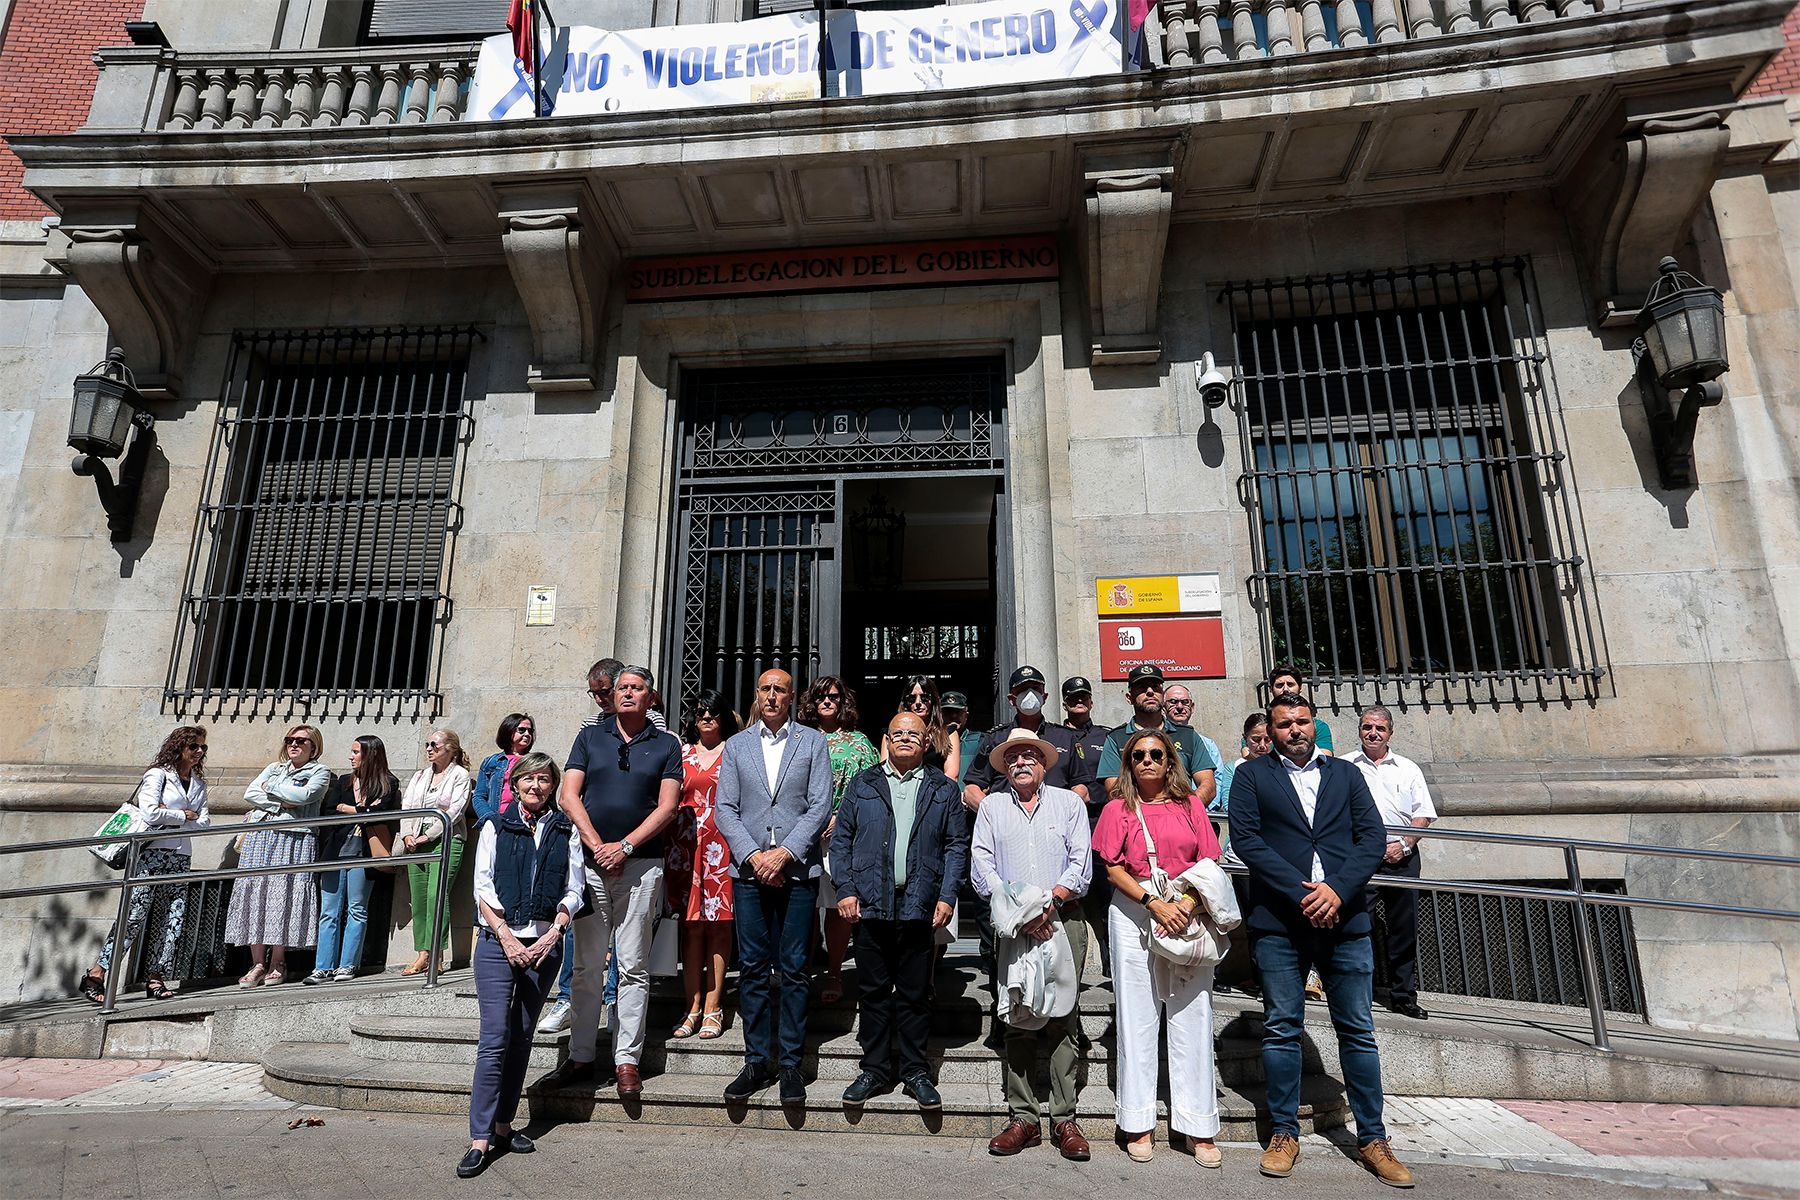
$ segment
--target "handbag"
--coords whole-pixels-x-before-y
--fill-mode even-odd
[[[1176,967],[1191,968],[1221,962],[1229,946],[1228,939],[1203,919],[1194,921],[1185,932],[1171,935],[1161,932],[1152,918],[1149,929],[1150,950]],[[1154,841],[1140,808],[1134,810],[1143,833],[1151,869],[1149,889],[1158,898],[1171,903],[1178,898],[1178,892],[1159,862]]]
[[[134,799],[120,806],[93,835],[98,838],[138,833],[150,828],[136,804],[134,791]],[[91,853],[103,864],[113,870],[122,869],[126,861],[129,845],[128,841],[117,841],[89,847]]]
[[[679,963],[680,921],[670,914],[657,919],[653,933],[648,963],[649,974],[656,977],[673,977],[679,974]]]

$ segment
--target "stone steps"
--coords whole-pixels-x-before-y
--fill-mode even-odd
[[[678,1125],[824,1129],[828,1131],[990,1137],[1006,1124],[1006,1103],[998,1082],[943,1082],[943,1110],[926,1114],[898,1090],[875,1098],[858,1110],[842,1104],[840,1080],[812,1082],[805,1106],[784,1110],[772,1086],[744,1103],[726,1104],[721,1095],[726,1079],[718,1073],[646,1072],[642,1099],[622,1103],[611,1087],[586,1084],[546,1091],[528,1084],[525,1105],[531,1119],[642,1121]],[[276,1094],[295,1101],[351,1110],[458,1114],[467,1112],[471,1067],[462,1063],[366,1058],[346,1044],[283,1041],[264,1057],[265,1085]],[[1265,1135],[1260,1086],[1240,1085],[1221,1089],[1222,1140],[1248,1140]],[[1347,1111],[1339,1086],[1316,1075],[1303,1081],[1301,1117],[1303,1132],[1324,1132],[1344,1125]],[[1113,1095],[1103,1075],[1091,1068],[1080,1092],[1078,1115],[1091,1139],[1102,1142],[1113,1135]]]

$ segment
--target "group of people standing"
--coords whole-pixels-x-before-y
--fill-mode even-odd
[[[1076,1119],[1081,969],[1092,944],[1114,982],[1116,1124],[1131,1159],[1152,1158],[1165,1027],[1172,1130],[1201,1167],[1222,1165],[1212,1027],[1213,976],[1234,927],[1245,921],[1265,1006],[1264,1062],[1274,1132],[1260,1170],[1285,1176],[1297,1157],[1300,1034],[1311,973],[1335,1024],[1363,1160],[1384,1183],[1412,1183],[1386,1143],[1373,1024],[1369,881],[1379,872],[1418,875],[1416,839],[1383,826],[1427,825],[1435,815],[1417,767],[1389,750],[1393,716],[1379,707],[1360,714],[1360,749],[1336,760],[1295,674],[1277,674],[1270,708],[1246,718],[1233,760],[1190,725],[1192,697],[1147,665],[1126,680],[1133,719],[1111,731],[1094,726],[1088,680],[1063,682],[1064,725],[1047,720],[1045,677],[1023,665],[1008,680],[1009,719],[980,735],[967,728],[967,698],[909,679],[877,745],[859,731],[855,694],[841,678],[820,677],[803,691],[780,669],[759,677],[747,723],[717,691],[699,695],[678,737],[663,726],[650,670],[607,658],[589,669],[594,705],[563,765],[535,750],[535,721],[523,712],[505,718],[492,753],[474,770],[453,731],[432,731],[423,767],[400,788],[379,737],[357,738],[342,776],[323,767],[320,731],[297,725],[245,795],[254,813],[239,854],[243,865],[289,866],[341,859],[341,871],[247,877],[233,891],[226,936],[253,953],[243,987],[281,983],[289,946],[319,946],[311,985],[353,977],[364,943],[372,871],[386,855],[429,850],[450,837],[449,867],[408,865],[416,956],[403,975],[430,968],[430,914],[456,878],[473,830],[476,934],[472,957],[482,1020],[462,1177],[477,1175],[496,1154],[534,1148],[513,1126],[538,1019],[570,1027],[569,1057],[540,1086],[599,1082],[598,1029],[606,1021],[612,1061],[607,1079],[626,1102],[642,1096],[653,931],[665,911],[680,917],[686,1015],[668,1036],[717,1038],[725,1026],[725,974],[735,950],[746,1058],[723,1098],[733,1104],[774,1086],[783,1105],[805,1102],[804,1051],[814,948],[824,952],[823,1000],[839,998],[844,960],[854,942],[861,1064],[842,1101],[854,1107],[898,1086],[925,1110],[942,1106],[927,1055],[934,967],[962,906],[976,919],[990,971],[1010,1120],[988,1149],[1006,1157],[1045,1139],[1032,1077],[1041,1053],[1050,1061],[1049,1140],[1069,1160],[1092,1155]],[[171,733],[138,789],[147,824],[170,831],[141,855],[144,874],[180,874],[192,860],[186,834],[209,825],[204,782],[205,730],[186,726]],[[170,948],[181,934],[177,886],[139,889],[126,936],[160,919],[147,974],[151,996],[165,995]],[[1247,885],[1232,886],[1210,813],[1229,819],[1229,852],[1248,869]],[[1392,1006],[1420,1017],[1411,970],[1393,970]],[[370,818],[324,829],[282,827],[322,811]],[[116,929],[81,991],[97,998],[113,958]],[[1410,956],[1410,931],[1389,932],[1389,958]]]

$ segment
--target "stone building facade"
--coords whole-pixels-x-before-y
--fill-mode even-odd
[[[1800,849],[1800,197],[1791,102],[1753,83],[1783,48],[1787,2],[1165,2],[1151,24],[1155,71],[1079,82],[661,114],[486,123],[463,111],[477,29],[424,41],[382,41],[358,4],[147,2],[168,44],[118,45],[112,5],[96,27],[98,82],[79,128],[8,120],[25,192],[7,192],[0,330],[0,640],[17,648],[0,696],[0,826],[8,842],[87,832],[175,722],[207,724],[220,810],[297,720],[321,725],[334,765],[358,732],[382,735],[404,775],[432,727],[453,726],[479,754],[504,713],[527,708],[558,752],[588,708],[582,671],[602,653],[655,666],[670,701],[773,661],[852,675],[874,711],[911,665],[957,681],[989,712],[1012,663],[1101,678],[1096,578],[1218,573],[1224,673],[1193,682],[1198,722],[1227,747],[1277,658],[1301,659],[1342,743],[1360,702],[1387,702],[1455,827],[1796,854]],[[1640,911],[1622,936],[1619,1005],[1672,1025],[1800,1038],[1800,945],[1784,927]],[[750,295],[637,298],[627,266],[638,260],[1049,236],[1060,264],[1051,279]],[[1634,319],[1666,254],[1724,293],[1731,365],[1722,404],[1699,413],[1688,482],[1665,487],[1633,368]],[[157,420],[141,510],[120,542],[63,447],[71,381],[119,345]],[[1794,880],[1781,870],[1588,856],[1587,877],[1635,893],[1793,907]],[[7,912],[6,996],[64,989],[105,923],[76,904],[50,923]],[[1559,882],[1560,852],[1433,845],[1427,870],[1447,877]],[[559,19],[615,28],[742,18],[739,6],[560,0]],[[1568,953],[1499,907],[1438,914],[1499,956]],[[1233,381],[1226,407],[1204,403],[1195,366],[1208,353]],[[50,5],[12,0],[4,52]],[[1124,718],[1122,684],[1104,684],[1103,718]]]

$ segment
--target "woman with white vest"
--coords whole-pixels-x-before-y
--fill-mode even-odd
[[[527,751],[516,760],[505,779],[515,803],[481,821],[476,847],[474,893],[479,919],[472,958],[480,1016],[480,1034],[472,1085],[470,1117],[471,1145],[456,1169],[462,1179],[479,1174],[497,1153],[530,1153],[536,1146],[513,1126],[541,1008],[559,973],[565,936],[583,902],[584,882],[582,845],[571,821],[554,804],[561,773],[549,755]]]
[[[1153,932],[1171,936],[1196,932],[1210,910],[1226,928],[1239,922],[1229,888],[1216,865],[1221,851],[1204,809],[1196,800],[1176,746],[1163,729],[1140,729],[1127,738],[1121,756],[1122,770],[1093,833],[1093,848],[1114,889],[1109,912],[1110,958],[1115,999],[1116,1122],[1134,1162],[1150,1160],[1156,1127],[1161,1015],[1167,1013],[1171,1131],[1185,1135],[1196,1161],[1203,1167],[1218,1168],[1223,1158],[1214,1141],[1221,1127],[1217,1098],[1212,1017],[1213,961],[1178,966],[1153,945]]]
[[[190,870],[192,849],[187,830],[206,828],[210,823],[203,769],[207,748],[205,728],[184,725],[170,732],[138,785],[134,801],[148,828],[166,832],[169,836],[151,840],[140,849],[138,874],[148,876],[181,874]],[[179,883],[136,888],[131,895],[125,938],[128,945],[148,931],[153,949],[145,965],[146,993],[149,999],[167,999],[172,994],[166,986],[184,926],[187,888]],[[97,962],[82,979],[79,993],[96,1004],[104,1001],[106,973],[112,969],[119,947],[117,926],[110,932]]]

